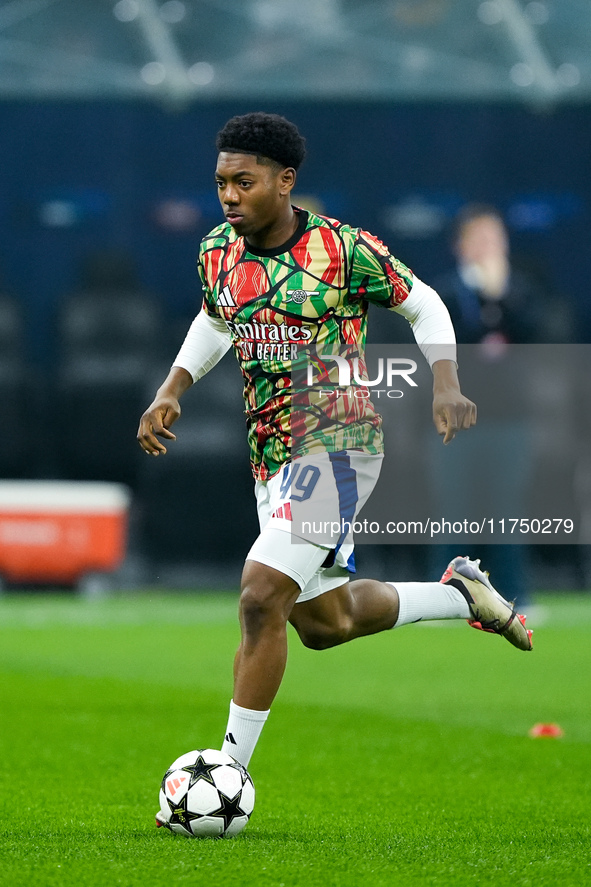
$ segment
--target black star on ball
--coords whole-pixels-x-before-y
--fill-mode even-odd
[[[218,816],[223,818],[225,823],[224,831],[227,830],[234,818],[246,815],[245,811],[241,809],[240,805],[241,793],[232,800],[219,791],[221,806],[210,814],[212,816]]]
[[[220,765],[217,763],[210,764],[205,761],[202,755],[199,755],[193,765],[183,767],[182,770],[190,775],[189,785],[187,790],[191,787],[200,779],[201,779],[215,786],[211,773]]]
[[[187,810],[187,797],[185,794],[179,803],[174,804],[167,799],[167,803],[170,810],[170,815],[168,823],[164,823],[167,828],[174,833],[173,824],[181,825],[191,834],[190,824],[193,820],[201,818],[198,814],[194,814]]]

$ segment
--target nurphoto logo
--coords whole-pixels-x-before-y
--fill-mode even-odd
[[[365,364],[357,357],[349,359],[341,355],[332,354],[328,355],[322,354],[319,359],[321,366],[315,361],[307,363],[306,372],[306,382],[309,387],[327,387],[326,381],[320,378],[315,381],[315,366],[317,371],[323,370],[325,375],[327,371],[326,362],[330,360],[336,363],[338,370],[338,388],[347,389],[354,385],[359,386],[354,393],[355,397],[370,398],[370,393],[366,388],[373,388],[372,395],[379,397],[384,392],[387,397],[397,399],[404,396],[404,391],[393,386],[395,382],[399,384],[402,380],[410,387],[418,387],[412,376],[417,370],[417,362],[409,358],[378,358],[377,374],[374,379],[369,379]],[[375,387],[384,383],[386,387],[379,389]]]

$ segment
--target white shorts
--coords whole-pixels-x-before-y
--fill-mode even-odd
[[[284,465],[280,472],[268,481],[256,483],[255,492],[261,532],[246,558],[262,563],[290,576],[302,590],[296,602],[309,600],[345,583],[351,572],[355,572],[353,535],[350,527],[373,490],[379,477],[383,456],[367,454],[356,449],[334,453],[323,452],[302,457]]]

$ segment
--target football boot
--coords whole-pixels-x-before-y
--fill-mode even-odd
[[[466,599],[472,618],[467,621],[473,628],[501,635],[519,649],[528,651],[533,649],[532,631],[525,627],[526,617],[518,613],[513,603],[508,602],[498,593],[489,580],[488,574],[480,569],[480,560],[471,560],[467,557],[458,556],[451,561],[441,579],[442,583],[454,586]]]

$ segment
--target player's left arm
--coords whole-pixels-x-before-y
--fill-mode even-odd
[[[443,436],[443,443],[447,444],[454,438],[457,431],[469,428],[475,424],[477,419],[477,410],[476,405],[461,393],[456,362],[452,360],[441,359],[432,364],[433,378],[433,420],[439,434]]]
[[[433,420],[439,434],[443,435],[443,443],[448,444],[459,430],[467,429],[476,423],[477,413],[476,405],[461,393],[457,371],[455,334],[449,313],[443,301],[435,291],[413,275],[413,282],[408,297],[393,309],[405,317],[411,325],[415,339],[430,365],[433,373]]]
[[[450,443],[458,430],[470,428],[476,421],[476,406],[461,394],[457,373],[455,334],[448,309],[436,291],[417,278],[409,268],[392,255],[384,244],[368,232],[358,230],[353,251],[352,272],[352,295],[394,311],[404,316],[410,323],[415,339],[433,370],[434,382],[433,417],[437,430],[444,438],[444,444]]]

